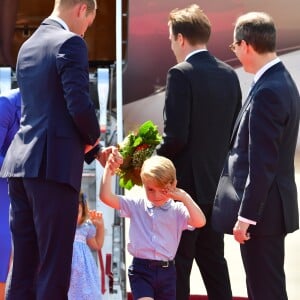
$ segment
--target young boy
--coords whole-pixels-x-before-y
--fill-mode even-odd
[[[112,167],[111,158],[108,159],[105,167],[100,190],[100,199],[106,204],[115,209],[120,210],[121,217],[127,217],[131,219],[129,233],[128,251],[133,257],[132,265],[128,268],[128,274],[131,288],[134,299],[176,300],[176,273],[174,259],[180,239],[182,231],[194,227],[201,227],[205,225],[205,217],[201,210],[189,195],[183,190],[176,187],[177,181],[175,168],[172,162],[167,158],[160,156],[153,156],[144,162],[141,172],[141,178],[146,194],[146,199],[130,199],[121,195],[115,195],[111,189],[111,178],[115,171]]]

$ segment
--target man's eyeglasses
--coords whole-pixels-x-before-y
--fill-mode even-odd
[[[237,42],[233,42],[233,43],[229,45],[230,50],[233,52],[235,52],[236,46],[236,45],[240,45],[241,43],[241,41],[235,41]]]

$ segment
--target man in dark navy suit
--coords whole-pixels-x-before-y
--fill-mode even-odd
[[[254,79],[254,85],[238,116],[232,138],[232,148],[227,162],[229,175],[236,193],[241,202],[236,222],[233,230],[234,238],[239,242],[243,263],[245,269],[248,294],[251,300],[279,299],[284,300],[288,299],[286,289],[284,267],[284,245],[286,234],[295,231],[299,226],[297,192],[294,175],[294,157],[298,133],[300,110],[300,99],[298,90],[293,80],[283,64],[277,56],[275,51],[276,43],[276,31],[274,23],[271,17],[265,13],[251,12],[238,18],[233,34],[234,41],[231,47],[247,72],[255,74]],[[225,201],[229,198],[222,197],[219,201]]]
[[[67,299],[71,266],[73,241],[76,227],[79,193],[82,175],[84,158],[88,163],[95,158],[103,163],[113,148],[101,149],[98,144],[100,132],[95,110],[89,96],[88,54],[86,44],[82,37],[95,18],[97,5],[95,0],[56,0],[53,12],[21,47],[18,56],[16,73],[22,97],[22,112],[20,128],[9,148],[1,171],[1,177],[8,177],[11,202],[10,228],[12,232],[14,252],[12,268],[7,288],[6,299],[11,300],[60,300]],[[93,148],[85,155],[87,147]],[[119,153],[114,150],[117,159]]]
[[[211,225],[211,215],[216,188],[226,155],[228,151],[230,138],[235,119],[241,107],[241,92],[238,77],[232,68],[211,55],[206,46],[210,37],[211,27],[209,20],[198,5],[192,5],[186,8],[172,11],[169,17],[169,26],[171,47],[176,57],[178,64],[168,70],[165,105],[164,136],[162,145],[157,149],[157,153],[171,159],[176,167],[179,187],[187,191],[204,212],[207,222],[204,227],[192,231],[184,230],[176,256],[177,282],[177,300],[188,300],[190,291],[190,275],[194,259],[198,266],[201,274],[210,300],[232,300],[232,295],[227,265],[224,255],[224,235],[214,230]]]

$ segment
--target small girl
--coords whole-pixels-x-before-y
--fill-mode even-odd
[[[72,267],[71,274],[70,285],[68,295],[68,300],[75,300],[82,299],[87,300],[102,299],[100,283],[100,274],[94,257],[91,250],[99,250],[102,248],[104,239],[104,227],[102,213],[94,211],[89,211],[85,195],[81,191],[79,199],[79,206],[77,226],[73,247]]]

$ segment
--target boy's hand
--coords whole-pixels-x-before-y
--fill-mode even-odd
[[[170,187],[172,186],[168,187],[167,187],[162,190],[162,193],[166,196],[175,200],[182,200],[185,196],[186,198],[186,193],[185,191],[181,189],[176,187]]]
[[[123,158],[119,151],[118,152],[118,148],[114,146],[108,146],[110,147],[102,148],[97,157],[97,159],[101,164],[104,167],[108,161],[109,160],[110,160],[109,164],[111,169],[117,169],[123,162]]]
[[[113,175],[116,171],[120,166],[123,162],[123,158],[121,154],[120,153],[116,147],[109,156],[106,163],[106,167],[108,167]]]

